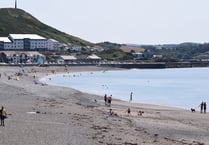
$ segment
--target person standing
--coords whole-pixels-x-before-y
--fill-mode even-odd
[[[128,101],[132,102],[132,100],[133,92],[131,92],[130,96],[130,100]]]
[[[4,121],[7,115],[6,110],[2,105],[2,107],[0,112],[1,114],[1,126],[5,126],[5,125]]]
[[[105,105],[107,105],[107,94],[105,94],[104,97]]]
[[[131,109],[129,107],[127,111],[128,113],[128,117],[131,113]]]
[[[200,106],[200,113],[204,112],[203,111],[203,107],[204,103],[203,100],[199,106]]]
[[[108,104],[108,106],[111,106],[112,99],[112,95],[111,95],[107,98]]]

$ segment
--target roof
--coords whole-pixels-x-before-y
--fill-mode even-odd
[[[87,59],[101,59],[101,58],[94,54],[89,56],[88,55]]]
[[[74,56],[71,56],[67,55],[69,56],[59,56],[64,60],[75,60],[78,59]]]
[[[138,52],[134,52],[136,53],[131,53],[137,55],[143,54],[144,53]]]
[[[14,39],[27,39],[25,38],[32,39],[40,39],[38,40],[43,39],[47,39],[43,37],[36,34],[9,34],[10,37]]]
[[[55,42],[60,42],[54,39],[48,39],[48,41]]]
[[[7,38],[9,37],[0,37],[0,41],[7,42],[12,42]]]

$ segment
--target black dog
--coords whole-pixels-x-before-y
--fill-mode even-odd
[[[191,108],[191,112],[195,112],[195,109]]]

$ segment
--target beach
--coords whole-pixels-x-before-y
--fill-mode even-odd
[[[62,87],[52,86],[39,82],[38,79],[47,75],[60,73],[90,71],[105,71],[117,68],[106,68],[93,66],[59,67],[42,67],[34,66],[21,68],[19,67],[1,66],[0,71],[1,75],[0,82],[1,93],[0,94],[0,105],[5,107],[7,111],[8,117],[5,121],[5,127],[0,126],[0,144],[9,145],[142,145],[155,145],[205,145],[209,144],[209,113],[201,114],[198,109],[193,113],[189,110],[185,110],[177,108],[154,105],[137,103],[132,103],[119,100],[113,98],[111,107],[105,106],[103,96],[99,96],[81,92],[74,89]],[[113,111],[113,115],[108,114],[110,107]],[[131,114],[127,113],[127,108],[131,108]],[[143,111],[143,115],[138,115],[138,111]]]

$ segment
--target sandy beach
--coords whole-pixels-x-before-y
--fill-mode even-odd
[[[52,86],[40,83],[38,79],[47,75],[55,73],[70,72],[109,70],[114,68],[105,68],[93,66],[71,67],[67,68],[63,67],[24,67],[24,73],[20,67],[0,66],[0,71],[1,75],[0,82],[0,105],[5,107],[9,116],[5,121],[5,127],[0,126],[0,144],[5,145],[209,145],[209,113],[201,114],[198,109],[194,114],[189,110],[185,110],[177,108],[145,104],[124,102],[113,98],[111,107],[107,107],[104,102],[103,97],[81,92],[70,88]],[[113,115],[108,114],[110,108],[114,111]],[[130,106],[131,112],[129,116],[127,110]],[[143,111],[143,115],[138,115],[138,111]]]

